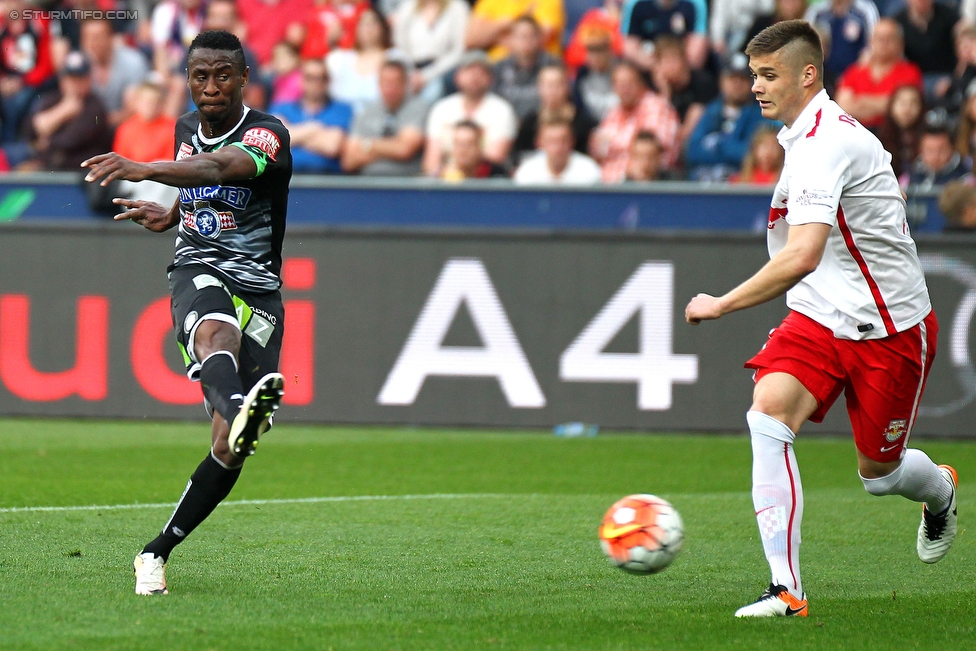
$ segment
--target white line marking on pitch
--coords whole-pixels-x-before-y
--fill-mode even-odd
[[[364,501],[414,500],[493,498],[511,497],[511,494],[487,494],[443,494],[344,496],[280,499],[235,500],[222,502],[220,506],[246,506],[277,505]],[[0,514],[44,512],[98,511],[147,509],[160,508],[174,508],[177,503],[137,503],[132,504],[76,506],[48,506],[0,508]]]

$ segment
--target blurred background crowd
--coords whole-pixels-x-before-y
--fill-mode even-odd
[[[510,177],[517,183],[595,184],[675,180],[766,184],[776,181],[784,156],[774,134],[780,125],[764,119],[752,95],[745,45],[758,31],[780,20],[806,18],[820,31],[825,49],[827,90],[850,113],[879,136],[892,155],[894,171],[906,188],[928,188],[958,182],[945,204],[948,216],[976,214],[972,158],[976,143],[976,0],[815,0],[668,0],[500,0],[133,0],[5,0],[0,11],[1,170],[75,170],[83,159],[109,149],[141,162],[173,158],[173,121],[192,107],[186,90],[186,47],[201,29],[224,29],[241,37],[250,69],[244,103],[277,115],[291,130],[295,173],[439,178],[458,181],[469,178]],[[85,19],[80,12],[29,10],[115,10],[115,19]]]

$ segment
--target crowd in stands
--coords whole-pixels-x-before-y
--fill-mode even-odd
[[[0,20],[0,168],[4,170],[72,170],[88,156],[110,148],[139,161],[172,158],[174,119],[191,109],[185,82],[186,47],[202,29],[223,29],[240,36],[251,72],[244,103],[277,115],[291,130],[295,173],[435,177],[451,181],[501,176],[519,183],[597,184],[686,179],[710,182],[770,184],[776,180],[784,158],[775,136],[780,125],[764,119],[753,97],[745,47],[751,37],[776,21],[799,18],[809,20],[823,37],[827,90],[845,110],[877,134],[891,153],[894,171],[905,187],[930,188],[952,182],[976,189],[971,163],[976,145],[976,0],[762,0],[440,0],[105,0],[46,0],[39,6],[20,0],[4,0]],[[28,9],[128,9],[129,20],[78,19],[23,10]]]

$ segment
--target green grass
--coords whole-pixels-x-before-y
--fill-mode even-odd
[[[850,440],[803,438],[796,447],[806,494],[802,578],[812,606],[809,619],[737,621],[731,612],[760,593],[768,579],[749,497],[750,452],[747,437],[601,435],[594,439],[561,440],[543,433],[277,427],[248,466],[230,500],[279,500],[335,496],[434,496],[425,498],[223,505],[173,555],[167,574],[171,595],[153,599],[132,594],[131,557],[164,523],[172,503],[207,448],[208,429],[202,425],[0,420],[0,569],[0,649],[373,649],[858,649],[976,649],[976,544],[965,528],[975,512],[976,444],[920,442],[935,460],[953,463],[960,472],[961,530],[950,556],[934,567],[921,564],[913,551],[920,507],[900,498],[871,498],[859,485]],[[634,492],[652,492],[671,499],[686,520],[686,547],[672,567],[659,576],[635,577],[616,570],[601,556],[595,530],[604,510],[617,498]],[[150,505],[129,510],[9,511],[13,507],[138,504]]]

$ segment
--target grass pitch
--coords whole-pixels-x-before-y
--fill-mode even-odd
[[[167,573],[171,595],[151,599],[133,595],[131,558],[163,525],[188,476],[207,452],[208,429],[203,425],[0,420],[0,649],[663,649],[976,649],[976,545],[967,529],[976,516],[976,444],[919,442],[936,461],[952,463],[960,473],[960,531],[949,557],[933,567],[919,563],[914,550],[920,507],[898,497],[871,498],[857,480],[851,441],[802,438],[796,447],[806,494],[802,567],[812,615],[807,619],[738,621],[733,610],[758,596],[768,581],[749,496],[750,453],[747,437],[613,435],[567,440],[544,434],[280,426],[266,438],[229,499],[173,554]],[[595,532],[604,510],[620,496],[637,492],[652,492],[672,500],[686,521],[686,547],[673,566],[661,575],[637,578],[615,569],[601,556]],[[133,506],[76,510],[35,507]]]

